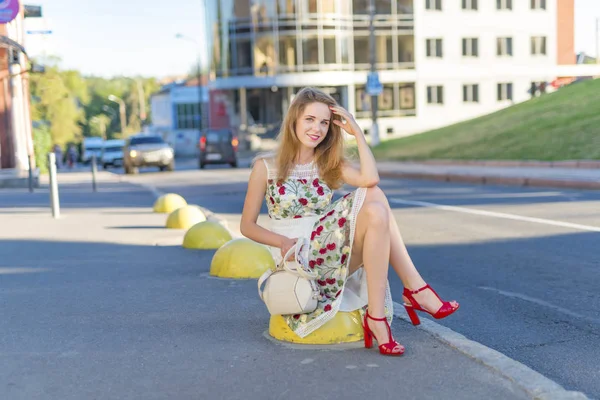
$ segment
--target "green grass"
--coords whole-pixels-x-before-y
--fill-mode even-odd
[[[524,102],[485,116],[412,136],[383,142],[373,150],[377,159],[400,160],[447,159],[514,160],[553,160],[600,159],[600,79],[578,83],[564,88],[556,92]]]

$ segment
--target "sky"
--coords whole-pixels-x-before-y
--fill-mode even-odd
[[[113,76],[117,75],[159,77],[188,74],[197,62],[201,48],[206,49],[201,29],[203,17],[203,0],[106,0],[102,1],[64,0],[26,0],[25,4],[42,5],[46,27],[37,27],[32,18],[27,20],[27,29],[40,30],[51,29],[52,35],[27,35],[25,44],[31,54],[58,55],[61,59],[62,68],[76,69],[87,75]],[[575,0],[575,52],[584,52],[592,56],[596,55],[595,33],[596,18],[600,18],[600,0]],[[176,33],[180,33],[192,40],[176,39]]]

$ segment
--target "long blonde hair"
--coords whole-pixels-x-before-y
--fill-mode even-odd
[[[277,167],[279,183],[284,181],[288,176],[295,163],[300,150],[301,143],[297,137],[295,128],[296,122],[309,104],[317,102],[332,106],[338,105],[334,98],[322,91],[315,88],[306,87],[296,94],[289,108],[282,124],[278,137],[279,145],[275,154],[275,160]],[[339,116],[332,113],[332,117],[326,137],[315,149],[315,160],[320,176],[330,188],[336,189],[342,186],[342,167],[346,161],[345,156],[345,143],[341,128],[333,123],[333,120],[342,120]]]

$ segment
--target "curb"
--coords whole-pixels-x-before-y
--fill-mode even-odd
[[[424,331],[445,344],[455,349],[485,366],[509,380],[523,390],[535,400],[590,400],[587,396],[581,392],[567,390],[557,383],[517,361],[499,352],[472,340],[454,331],[428,319],[422,319],[421,324],[416,328]],[[411,323],[407,314],[395,310],[394,315],[398,318]],[[394,302],[394,309],[399,310],[405,309],[402,305]]]
[[[572,160],[558,161],[512,160],[449,160],[439,159],[437,160],[405,160],[400,163],[413,163],[429,165],[466,166],[510,167],[529,167],[552,168],[572,168],[595,169],[600,169],[600,160]]]
[[[392,172],[379,170],[380,177],[391,178],[422,179],[446,182],[455,182],[479,184],[488,184],[518,186],[541,187],[550,187],[570,189],[600,190],[600,182],[596,181],[580,181],[540,178],[512,177],[477,175],[471,175],[444,173],[404,172]]]

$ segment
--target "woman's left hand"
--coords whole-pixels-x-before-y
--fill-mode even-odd
[[[344,130],[349,134],[356,137],[363,134],[361,129],[350,112],[340,106],[330,106],[330,110],[335,114],[341,117],[341,121],[339,120],[333,120],[334,124],[340,127]]]

